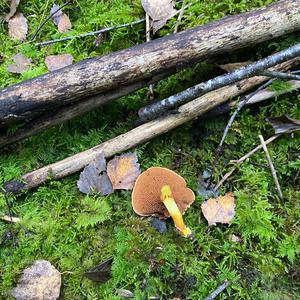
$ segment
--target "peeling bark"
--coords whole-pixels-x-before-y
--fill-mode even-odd
[[[189,62],[206,58],[271,39],[296,30],[300,29],[300,0],[281,0],[265,8],[238,15],[227,17],[215,22],[171,35],[127,49],[96,58],[86,60],[64,68],[12,86],[0,91],[0,124],[4,124],[14,120],[20,120],[33,117],[53,108],[77,101],[83,98],[135,83],[137,81],[146,80],[170,68]]]

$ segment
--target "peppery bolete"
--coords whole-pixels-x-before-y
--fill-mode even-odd
[[[185,226],[182,216],[192,203],[194,202],[195,198],[193,191],[186,186],[186,181],[182,177],[171,170],[161,167],[151,167],[142,173],[137,179],[134,186],[132,194],[132,205],[134,210],[138,215],[145,216],[154,216],[162,219],[172,217],[177,228],[184,237],[190,236],[191,232],[189,228]]]

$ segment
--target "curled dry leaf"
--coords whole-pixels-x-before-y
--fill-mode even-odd
[[[73,59],[72,55],[68,54],[62,54],[60,55],[51,55],[46,57],[45,60],[46,65],[49,71],[54,71],[62,68],[72,64],[73,60]]]
[[[13,16],[15,17],[10,18],[8,22],[9,36],[14,39],[17,40],[24,41],[26,38],[28,31],[27,19],[24,17],[22,13],[17,13]]]
[[[10,65],[8,65],[7,70],[11,73],[21,74],[21,73],[25,71],[29,68],[32,61],[30,58],[25,57],[22,53],[17,53],[13,58],[15,63]]]
[[[140,173],[137,155],[133,153],[128,153],[120,156],[117,156],[107,163],[107,173],[112,183],[113,189],[120,189],[131,190],[133,187],[136,180]]]
[[[69,31],[71,29],[72,25],[69,18],[66,14],[63,14],[60,19],[58,25],[58,31],[62,33],[65,32]]]
[[[145,11],[150,17],[152,19],[152,23],[153,33],[154,33],[165,25],[168,19],[172,18],[177,12],[177,11],[178,10],[174,9],[174,4],[173,0],[142,0],[142,5]]]
[[[229,224],[232,220],[235,214],[235,205],[233,193],[228,193],[224,195],[226,196],[218,196],[220,197],[214,199],[210,199],[202,203],[201,208],[202,211],[204,216],[208,222],[209,225],[216,225],[216,223]]]
[[[50,14],[51,18],[55,24],[56,25],[58,25],[59,22],[61,17],[63,14],[62,10],[60,9],[59,5],[55,4],[53,4],[52,9],[51,7]]]
[[[78,180],[77,185],[80,191],[87,194],[94,192],[99,192],[103,195],[107,195],[113,192],[113,188],[110,180],[106,172],[106,163],[103,151],[96,157],[97,158],[84,168],[80,175],[80,179]]]
[[[17,10],[17,8],[20,2],[20,0],[11,0],[10,3],[10,12],[5,16],[5,20],[8,22],[10,18],[12,18],[15,14]]]
[[[112,257],[106,260],[107,261],[102,262],[85,273],[83,274],[89,279],[97,282],[101,282],[103,283],[109,280],[111,276],[111,269],[113,261],[113,259]]]
[[[218,65],[216,65],[220,68],[226,71],[227,72],[231,72],[235,70],[245,66],[253,62],[249,61],[244,61],[246,62],[241,62],[231,63]]]
[[[275,131],[275,134],[291,133],[292,132],[300,130],[300,120],[294,119],[286,115],[278,117],[270,118],[267,119],[267,120],[272,126]]]

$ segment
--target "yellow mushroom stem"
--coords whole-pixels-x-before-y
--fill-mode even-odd
[[[171,189],[169,185],[164,185],[161,189],[161,200],[164,204],[173,220],[177,229],[179,230],[184,237],[190,237],[192,233],[190,229],[185,225],[182,215],[172,195]]]

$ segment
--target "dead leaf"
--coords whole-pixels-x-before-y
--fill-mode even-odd
[[[172,18],[175,14],[176,16],[177,11],[174,7],[174,1],[172,0],[142,0],[142,5],[145,11],[150,17],[152,20],[152,25],[153,33],[154,33],[165,25],[168,19]]]
[[[54,71],[62,68],[72,64],[73,60],[73,59],[72,55],[68,54],[62,54],[60,55],[52,55],[48,56],[45,58],[45,62],[49,71]]]
[[[63,13],[59,6],[60,5],[54,4],[53,5],[50,11],[51,18],[56,25],[58,25],[59,22]]]
[[[8,22],[10,18],[12,18],[15,14],[17,10],[17,8],[20,2],[20,0],[11,0],[10,5],[10,12],[5,16],[5,20]]]
[[[242,67],[250,64],[251,63],[253,62],[249,61],[244,61],[246,62],[241,62],[231,63],[218,65],[216,65],[220,68],[224,70],[229,73],[230,72],[231,72]]]
[[[100,45],[101,44],[105,41],[105,35],[102,33],[100,33],[95,39],[93,43],[94,44],[97,49]]]
[[[113,258],[112,257],[99,264],[85,273],[83,274],[89,279],[97,282],[101,282],[103,283],[109,280],[111,276],[111,267],[113,262]]]
[[[209,225],[216,225],[216,223],[229,224],[233,218],[235,214],[235,205],[233,193],[228,193],[224,195],[226,196],[218,196],[220,197],[214,199],[210,199],[202,203],[201,208],[202,211],[204,216],[208,222]]]
[[[32,61],[30,58],[25,57],[22,53],[17,53],[13,58],[13,59],[15,63],[7,66],[9,67],[7,67],[8,72],[13,73],[20,74],[25,71],[29,68]]]
[[[106,172],[106,163],[103,150],[90,164],[86,166],[80,174],[80,178],[77,182],[77,185],[80,191],[87,194],[94,192],[99,192],[103,195],[107,195],[112,193],[113,189],[112,184]]]
[[[27,19],[24,17],[22,13],[17,13],[13,16],[15,17],[10,18],[8,22],[9,34],[10,37],[16,40],[24,41],[26,38],[28,31]]]
[[[54,300],[59,298],[61,282],[61,276],[60,272],[53,267],[49,261],[43,260],[36,260],[31,267],[25,269],[20,279],[16,288],[12,289],[11,294],[18,300],[33,299],[37,300],[41,300],[45,299]]]
[[[286,115],[278,117],[270,118],[267,119],[267,120],[272,126],[275,131],[275,134],[291,133],[292,132],[300,130],[300,120],[294,119]]]
[[[133,189],[134,184],[136,180],[140,173],[137,155],[133,153],[128,153],[120,156],[117,156],[108,162],[107,167],[107,173],[112,183],[113,189],[122,189],[129,190]]]
[[[238,243],[242,243],[243,241],[241,237],[234,234],[233,234],[230,236],[230,240],[233,242]]]
[[[128,298],[134,298],[134,294],[129,290],[120,288],[121,289],[116,289],[117,294],[121,297]]]
[[[69,18],[66,14],[63,14],[60,19],[58,25],[58,31],[62,33],[65,32],[69,31],[72,27],[72,25]]]

